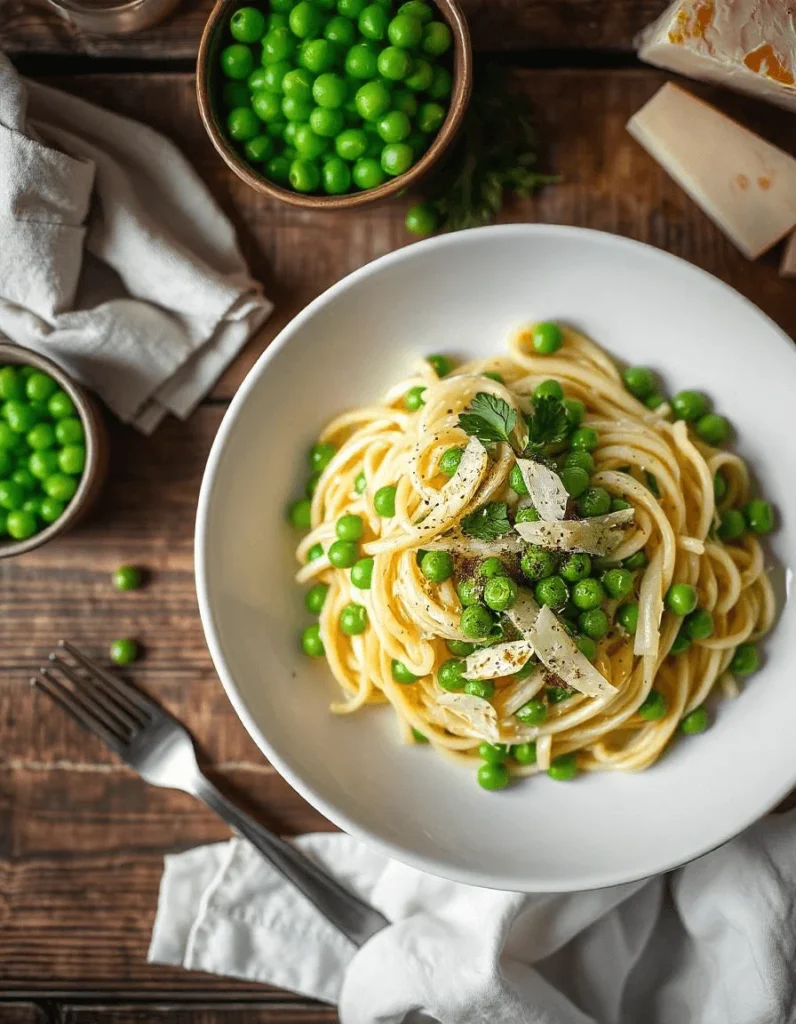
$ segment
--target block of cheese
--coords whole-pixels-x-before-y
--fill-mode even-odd
[[[628,122],[627,129],[749,259],[754,259],[774,245],[796,226],[796,160],[693,95],[668,82]]]
[[[796,25],[794,5],[790,0],[675,0],[657,20],[642,31],[636,40],[639,57],[646,62],[675,71],[693,78],[715,82],[742,92],[750,93],[792,110],[796,110]]]

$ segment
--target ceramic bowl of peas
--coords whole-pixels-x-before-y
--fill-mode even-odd
[[[107,444],[104,427],[88,396],[55,364],[38,354],[8,343],[0,343],[0,559],[20,554],[43,544],[72,526],[88,508],[100,489],[107,462]]]
[[[258,192],[299,206],[314,208],[347,208],[386,198],[416,182],[434,166],[454,138],[464,115],[472,83],[470,43],[467,26],[455,0],[219,0],[206,26],[198,57],[197,88],[201,116],[215,147],[232,170]]]

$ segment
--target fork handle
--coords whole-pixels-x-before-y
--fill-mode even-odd
[[[371,937],[390,923],[383,915],[341,885],[320,867],[294,847],[258,823],[216,788],[204,775],[200,775],[192,792],[254,846],[266,860],[302,893],[329,922],[359,947]]]

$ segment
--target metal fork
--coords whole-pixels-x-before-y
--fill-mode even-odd
[[[151,784],[161,787],[179,789],[199,798],[259,851],[265,859],[303,894],[329,922],[358,946],[390,923],[383,915],[350,892],[294,847],[256,822],[216,788],[204,775],[198,765],[193,740],[183,725],[138,689],[98,665],[68,642],[62,641],[58,645],[73,658],[75,666],[53,652],[49,656],[51,668],[40,668],[39,674],[30,681],[58,704],[85,729],[99,737],[129,766]],[[64,677],[72,686],[65,685],[60,676]]]

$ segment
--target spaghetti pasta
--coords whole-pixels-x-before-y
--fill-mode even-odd
[[[358,713],[365,705],[389,702],[408,742],[428,740],[437,750],[471,761],[503,766],[482,782],[496,789],[511,775],[528,775],[549,768],[553,777],[566,778],[577,770],[644,770],[658,759],[681,722],[713,693],[738,692],[731,667],[737,646],[756,641],[770,629],[776,608],[759,541],[753,532],[723,537],[721,517],[751,500],[749,474],[740,457],[705,443],[664,401],[653,409],[627,390],[619,369],[598,345],[573,329],[561,328],[562,346],[548,355],[535,351],[531,327],[511,337],[508,354],[466,363],[441,378],[425,359],[377,405],[343,414],[328,425],[320,440],[333,455],[320,473],[311,503],[311,528],[298,547],[298,581],[326,586],[311,654],[324,654],[344,697],[331,705],[334,714]],[[534,418],[542,407],[567,416],[567,436],[532,450]],[[694,589],[699,608],[683,618],[667,597],[674,584]],[[468,428],[477,407],[505,416],[496,436]],[[344,517],[359,517],[362,530],[353,555],[336,524]],[[577,499],[586,466],[588,490]]]

